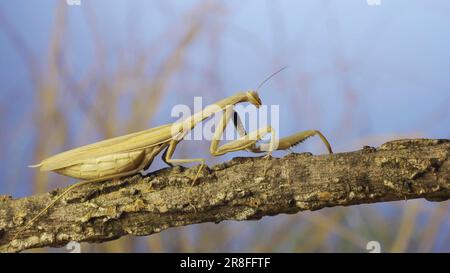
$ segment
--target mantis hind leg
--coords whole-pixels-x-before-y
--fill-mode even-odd
[[[169,144],[169,145],[165,152],[164,151],[163,159],[165,163],[172,165],[172,163],[176,164],[185,163],[200,162],[200,165],[195,175],[192,179],[191,187],[190,187],[188,192],[188,196],[191,196],[190,195],[192,188],[195,184],[196,180],[197,180],[200,173],[206,164],[205,159],[201,158],[183,159],[173,159],[172,157],[177,145],[179,142],[179,140],[172,140]],[[191,201],[189,201],[190,206],[193,207],[194,211],[197,211],[196,207],[193,205]]]
[[[27,228],[34,222],[47,212],[52,206],[71,191],[74,189],[84,185],[96,182],[100,182],[108,180],[115,179],[128,176],[136,173],[144,168],[146,164],[154,158],[148,153],[144,159],[139,166],[132,170],[117,174],[99,178],[83,181],[74,184],[70,186],[66,189],[53,200],[43,209],[35,216],[23,227],[20,229],[13,239],[14,240]]]

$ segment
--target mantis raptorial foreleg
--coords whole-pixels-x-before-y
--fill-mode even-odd
[[[281,150],[285,150],[290,148],[302,142],[308,138],[317,135],[321,138],[322,141],[325,145],[327,149],[330,154],[333,153],[332,150],[331,146],[325,137],[320,131],[316,130],[306,130],[308,131],[303,131],[292,135],[287,137],[281,138],[279,141],[278,149]]]
[[[269,156],[274,147],[275,133],[271,126],[259,129],[249,134],[245,134],[238,139],[227,143],[221,146],[218,145],[229,121],[235,112],[232,105],[226,107],[222,118],[216,128],[210,147],[210,153],[214,156],[222,155],[230,152],[242,150],[253,145],[265,135],[268,133],[272,133],[271,141],[269,145]],[[200,162],[200,166],[196,174],[193,179],[192,185],[194,185],[201,171],[206,164],[204,158],[180,159],[173,159],[172,157],[176,147],[180,140],[172,140],[169,145],[163,156],[163,160],[169,165],[174,164]],[[240,134],[244,132],[241,127],[236,127]]]
[[[279,139],[278,145],[275,150],[286,150],[302,142],[308,138],[318,134],[330,154],[333,153],[331,146],[328,141],[325,137],[320,131],[316,130],[308,130],[302,131],[297,133],[290,136]],[[248,135],[244,128],[241,120],[237,112],[234,111],[234,115],[233,119],[234,125],[240,136]],[[265,151],[253,145],[245,149],[255,153],[261,153]]]
[[[212,142],[210,148],[210,153],[215,156],[222,155],[231,152],[243,150],[251,150],[251,147],[254,147],[257,141],[261,140],[264,135],[271,133],[271,137],[268,149],[258,151],[261,152],[267,152],[267,159],[269,159],[272,151],[276,149],[275,145],[276,137],[275,132],[271,126],[267,126],[267,127],[256,130],[247,134],[244,129],[241,121],[238,114],[234,110],[232,106],[228,106],[225,110],[221,120],[220,121],[214,134]],[[237,140],[231,141],[220,146],[219,145],[220,140],[228,123],[232,116],[233,116],[234,123],[235,127],[241,137]],[[267,169],[267,160],[264,166],[264,176]]]
[[[272,135],[269,146],[269,149],[265,152],[270,152],[274,149],[275,133],[271,126],[267,126],[267,127],[256,130],[247,134],[243,128],[238,115],[234,110],[232,106],[228,106],[225,110],[221,120],[220,120],[216,130],[213,137],[210,147],[210,153],[214,156],[219,156],[231,152],[237,151],[244,150],[252,146],[264,136],[268,133],[271,133]],[[241,137],[236,140],[231,141],[220,146],[219,145],[220,140],[224,132],[229,121],[234,114],[234,120],[239,119],[239,125],[234,124]]]

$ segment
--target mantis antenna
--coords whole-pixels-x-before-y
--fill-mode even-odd
[[[285,66],[281,68],[276,71],[270,75],[260,83],[256,89],[256,91],[260,91],[259,90],[266,82],[279,73],[288,67],[289,66]]]

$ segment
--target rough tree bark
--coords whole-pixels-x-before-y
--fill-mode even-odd
[[[14,200],[9,196],[0,196],[0,250],[6,252],[13,252],[45,246],[63,246],[70,241],[89,242],[99,242],[113,240],[125,235],[149,235],[173,227],[205,222],[219,223],[224,220],[256,220],[262,217],[284,213],[290,214],[305,210],[316,210],[326,207],[341,206],[419,198],[425,198],[431,201],[443,201],[450,198],[450,140],[410,139],[387,142],[378,148],[366,147],[358,151],[328,155],[313,156],[309,153],[290,154],[280,159],[271,157],[267,164],[267,174],[263,175],[265,160],[261,158],[237,158],[204,170],[196,185],[191,188],[191,177],[197,169],[177,167],[163,169],[145,176],[137,175],[118,181],[111,181],[87,185],[76,189],[53,207],[39,220],[13,240],[17,231],[64,189],[55,190],[49,193]]]

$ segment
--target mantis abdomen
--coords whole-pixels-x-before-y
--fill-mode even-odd
[[[103,156],[86,159],[84,162],[55,170],[57,173],[83,180],[87,180],[100,178],[122,173],[136,169],[145,159],[146,150],[141,150],[139,151],[135,151],[111,154]]]

